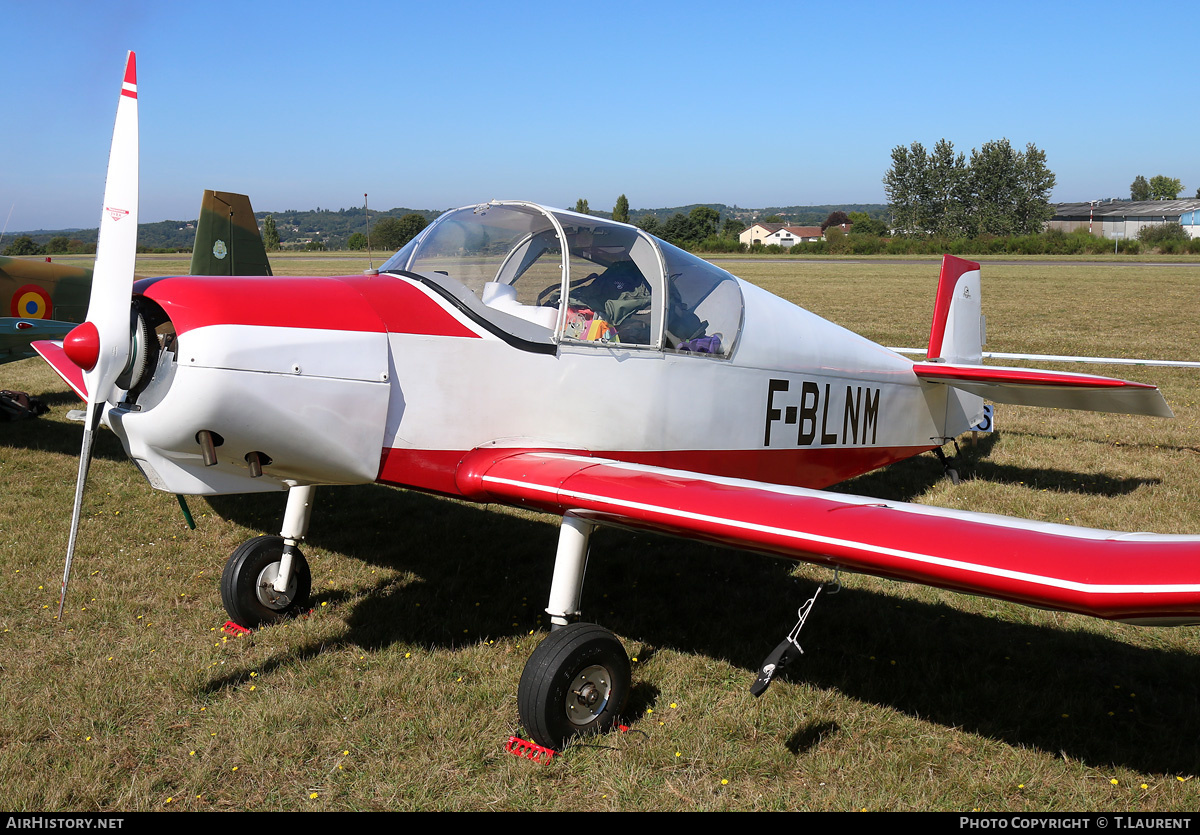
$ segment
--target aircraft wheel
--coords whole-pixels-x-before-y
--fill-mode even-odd
[[[535,742],[548,748],[559,749],[574,736],[605,732],[615,723],[625,705],[631,686],[630,664],[623,646],[611,632],[595,624],[577,623],[552,632],[531,655],[523,671],[518,690],[518,708],[522,724]]]
[[[235,623],[250,628],[279,620],[304,608],[307,604],[311,588],[311,574],[306,560],[298,550],[293,559],[292,576],[286,592],[281,594],[272,587],[279,570],[283,549],[282,537],[263,535],[246,541],[232,553],[223,571],[221,582],[221,594],[224,607]]]

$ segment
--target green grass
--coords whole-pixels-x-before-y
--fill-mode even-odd
[[[40,420],[0,426],[0,698],[0,806],[13,810],[278,809],[821,810],[1193,810],[1197,807],[1200,656],[1196,629],[1143,629],[853,575],[838,595],[822,596],[800,640],[807,653],[758,700],[747,692],[757,665],[794,623],[796,609],[829,574],[822,570],[676,540],[605,529],[595,537],[583,604],[588,617],[617,631],[636,660],[629,732],[590,740],[544,766],[506,755],[503,743],[517,729],[516,688],[524,661],[540,639],[557,531],[554,518],[373,486],[319,490],[307,552],[315,581],[311,615],[240,639],[224,639],[218,581],[225,558],[241,540],[280,526],[281,496],[192,499],[198,529],[188,531],[172,496],[150,491],[109,432],[98,438],[65,622],[54,621],[81,434],[63,415],[76,401],[38,359],[2,366],[3,386],[46,396],[54,411]],[[1120,529],[1200,533],[1200,378],[1193,370],[1100,368],[1096,372],[1158,382],[1177,413],[1176,421],[997,407],[998,433],[969,450],[964,482],[951,486],[928,455],[841,486],[868,495]],[[1200,359],[1200,268],[1127,266],[984,266],[984,300],[991,349]],[[761,260],[727,265],[740,274],[885,344],[919,346],[926,342],[937,271],[927,263]],[[275,271],[358,272],[359,261],[316,253]],[[187,263],[154,255],[139,262],[139,273],[183,272]]]

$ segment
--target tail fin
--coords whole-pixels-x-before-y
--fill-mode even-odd
[[[982,346],[985,340],[981,303],[980,264],[946,254],[943,259],[926,361],[977,364],[982,362]]]
[[[954,363],[977,364],[982,363],[983,325],[982,318],[980,264],[946,254],[943,258],[926,361],[930,363]],[[951,387],[944,387],[945,410],[942,416],[943,437],[956,437],[978,423],[984,415],[984,399],[974,393]]]
[[[272,275],[260,232],[249,199],[246,195],[206,190],[203,197],[190,269],[191,275]]]
[[[975,425],[982,415],[983,397],[1000,403],[1170,417],[1172,413],[1156,386],[1090,375],[982,365],[982,346],[985,336],[981,305],[980,264],[944,255],[926,361],[913,364],[917,377],[928,384],[927,396],[934,399],[946,394],[943,437],[955,437]]]

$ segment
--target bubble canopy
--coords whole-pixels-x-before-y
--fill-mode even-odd
[[[499,326],[542,341],[645,348],[727,359],[733,352],[742,323],[743,303],[739,281],[729,273],[634,226],[528,203],[505,201],[449,210],[383,264],[380,271],[410,273],[447,291],[471,313]]]

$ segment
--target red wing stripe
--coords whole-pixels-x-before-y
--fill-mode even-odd
[[[993,366],[967,366],[939,363],[914,363],[914,371],[918,377],[936,381],[952,381],[1013,384],[1043,386],[1057,386],[1077,388],[1128,388],[1155,389],[1152,385],[1095,375]]]

